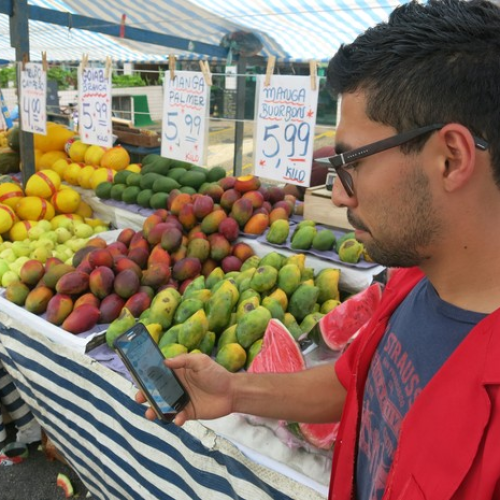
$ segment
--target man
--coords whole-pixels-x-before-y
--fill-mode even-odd
[[[330,499],[424,499],[483,500],[500,499],[500,230],[500,8],[484,0],[431,0],[426,6],[411,2],[396,9],[387,22],[374,27],[338,51],[329,64],[328,78],[334,92],[342,95],[341,119],[336,135],[336,152],[344,154],[330,159],[338,174],[331,194],[336,205],[346,207],[357,236],[374,259],[385,266],[407,268],[396,271],[387,285],[381,305],[363,334],[356,338],[337,363],[290,375],[227,374],[207,357],[183,356],[167,361],[175,369],[191,395],[191,404],[176,417],[179,425],[192,418],[215,418],[235,411],[298,421],[321,422],[342,418],[334,454]]]

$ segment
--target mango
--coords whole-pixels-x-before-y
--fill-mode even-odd
[[[243,261],[243,263],[240,269],[241,273],[242,272],[250,268],[258,268],[261,259],[258,255],[253,255]]]
[[[350,231],[348,232],[343,234],[341,237],[337,238],[334,246],[335,250],[338,254],[341,244],[348,239],[355,239],[355,235],[354,231]]]
[[[24,283],[20,281],[15,281],[7,286],[5,292],[5,298],[9,301],[19,306],[24,306],[27,297],[30,292],[30,288]]]
[[[244,242],[238,242],[233,244],[232,255],[240,259],[244,264],[250,257],[254,256],[254,251],[251,246]]]
[[[284,312],[285,310],[286,312],[288,305],[288,298],[286,294],[282,289],[278,287],[274,290],[268,296],[277,300],[280,304]]]
[[[45,313],[48,303],[54,294],[53,290],[43,285],[40,285],[29,292],[26,298],[24,306],[30,312],[39,315]]]
[[[245,350],[240,344],[236,343],[228,343],[221,347],[218,351],[216,355],[215,361],[229,371],[234,373],[238,371],[245,366],[247,355]]]
[[[214,233],[218,231],[219,224],[228,216],[225,211],[221,209],[216,209],[204,217],[201,222],[200,227],[201,232],[208,235]]]
[[[198,189],[198,193],[211,197],[215,203],[219,202],[224,192],[223,188],[216,183],[207,183],[209,184],[205,184],[205,186],[201,186],[199,190]]]
[[[304,267],[301,273],[301,280],[303,283],[307,281],[311,281],[312,283],[310,284],[314,284],[314,277],[315,273],[314,268],[308,267]]]
[[[171,343],[178,343],[178,336],[180,331],[182,330],[183,326],[182,324],[178,324],[171,327],[166,331],[163,334],[160,339],[159,344],[160,349],[164,346]]]
[[[271,314],[272,318],[279,319],[277,320],[284,321],[284,310],[282,307],[280,302],[276,299],[268,296],[262,300],[262,306],[269,310]]]
[[[119,296],[115,293],[111,293],[101,301],[99,308],[100,312],[100,317],[99,322],[103,324],[108,324],[115,320],[119,315],[121,311],[125,304],[125,300]]]
[[[106,248],[97,248],[88,253],[88,259],[89,263],[93,269],[100,266],[111,268],[114,263],[113,256],[110,251]]]
[[[203,310],[203,302],[198,299],[191,299],[187,298],[182,301],[175,311],[173,320],[175,324],[182,323],[184,322],[195,313],[200,310]]]
[[[213,198],[207,195],[201,195],[194,198],[193,207],[194,214],[197,219],[201,221],[205,217],[213,211],[214,206],[214,202]]]
[[[19,277],[23,283],[29,286],[33,286],[37,284],[44,276],[45,272],[44,264],[38,260],[34,259],[30,259],[25,262],[20,268]]]
[[[262,306],[258,306],[255,310],[251,311],[237,323],[236,334],[238,341],[244,348],[248,348],[254,342],[260,338],[262,338],[268,324],[272,316],[268,309]]]
[[[253,214],[253,207],[252,203],[249,199],[243,198],[238,198],[233,204],[231,209],[230,216],[238,223],[239,227],[243,229],[252,216]]]
[[[136,293],[141,285],[140,279],[135,272],[131,269],[126,269],[116,274],[113,284],[113,291],[122,298],[126,300]]]
[[[107,330],[105,336],[107,344],[110,348],[114,349],[113,343],[116,338],[134,326],[136,322],[136,320],[129,310],[125,307],[123,307],[118,317],[111,322]]]
[[[283,323],[288,330],[294,338],[296,340],[297,340],[301,337],[303,333],[301,328],[294,316],[290,313],[289,312],[285,312]]]
[[[94,295],[100,299],[102,299],[109,295],[113,290],[113,286],[115,275],[112,269],[108,267],[102,266],[98,266],[92,271],[89,276],[89,289]]]
[[[71,271],[61,276],[57,283],[55,289],[57,293],[69,295],[76,295],[84,293],[88,291],[89,287],[89,275],[83,272],[79,271]]]
[[[119,255],[114,258],[113,270],[117,276],[121,272],[127,269],[132,270],[136,274],[138,278],[142,278],[142,269],[134,261],[127,257],[123,255]]]
[[[73,309],[62,324],[61,327],[65,330],[75,334],[81,333],[92,329],[97,324],[100,314],[100,312],[98,308],[90,304],[85,304]]]
[[[183,295],[183,299],[191,298],[190,297],[190,296],[193,292],[205,289],[206,287],[205,280],[205,276],[201,275],[192,280],[189,284],[185,289]]]
[[[301,253],[299,254],[294,254],[286,258],[284,265],[290,264],[294,264],[298,266],[301,274],[302,274],[305,268],[305,261],[306,259],[305,254]]]
[[[177,343],[172,343],[164,345],[161,349],[161,351],[164,357],[168,359],[168,358],[172,358],[182,354],[187,354],[188,350],[184,345]]]
[[[100,304],[100,299],[90,292],[88,292],[84,294],[79,296],[74,302],[73,307],[74,308],[78,307],[83,304],[89,304],[99,308]]]
[[[260,293],[270,290],[274,287],[277,282],[278,278],[278,270],[270,265],[259,265],[252,277],[250,281],[250,287]]]
[[[306,284],[301,284],[292,294],[289,300],[288,311],[296,318],[297,322],[301,322],[307,315],[313,312],[319,293],[319,288],[315,286]]]
[[[254,213],[251,217],[245,224],[243,229],[244,233],[250,234],[257,235],[263,234],[269,226],[269,217],[267,213]]]
[[[158,345],[159,341],[159,340],[163,332],[163,330],[160,324],[156,323],[152,323],[147,325],[146,324],[146,328],[153,339]]]
[[[208,320],[204,310],[201,309],[192,315],[183,323],[183,327],[179,333],[178,338],[179,343],[186,346],[188,350],[197,348],[203,338],[208,330]]]
[[[165,251],[169,252],[173,252],[177,250],[181,246],[182,242],[183,233],[181,229],[172,226],[169,230],[164,232],[161,237],[160,244]]]
[[[319,251],[328,251],[333,249],[336,239],[335,234],[329,229],[318,230],[312,241],[312,248]]]
[[[318,321],[325,315],[319,312],[314,312],[305,316],[303,320],[302,320],[300,324],[300,328],[303,334],[306,334],[314,328],[314,327],[318,322]]]
[[[258,266],[269,265],[273,267],[278,270],[282,267],[286,259],[286,257],[275,251],[273,251],[268,253],[263,257],[261,259]]]
[[[173,266],[172,271],[172,277],[176,280],[181,281],[198,276],[201,271],[201,263],[199,259],[192,257],[185,257],[176,262]]]
[[[181,296],[178,291],[171,287],[169,287],[160,291],[154,298],[150,307],[151,310],[150,317],[151,322],[155,322],[160,323],[165,330],[171,326],[176,309],[181,301]]]
[[[116,240],[121,242],[125,244],[128,247],[136,231],[134,229],[130,228],[125,228],[118,235]]]
[[[231,254],[232,247],[230,242],[220,233],[214,233],[209,236],[208,240],[210,245],[210,257],[218,262],[222,261],[224,258]]]
[[[221,267],[215,267],[217,268],[213,269],[211,273],[207,276],[205,284],[207,288],[211,289],[215,284],[223,280],[225,275],[225,274]]]
[[[269,243],[278,245],[282,245],[286,242],[289,235],[290,229],[289,220],[279,219],[272,222],[271,223],[269,230],[266,235],[266,239]]]
[[[319,312],[324,313],[322,314],[327,314],[331,311],[336,307],[342,303],[339,300],[331,299],[322,303],[320,306]]]
[[[240,293],[240,297],[238,303],[238,304],[249,298],[254,297],[256,297],[260,304],[261,295],[258,292],[250,288],[247,289]]]
[[[151,302],[151,298],[147,293],[142,291],[138,291],[126,300],[124,307],[128,309],[134,317],[138,318],[144,311],[150,307]]]
[[[245,368],[248,370],[253,360],[260,351],[262,347],[263,339],[259,339],[253,343],[247,350],[247,359],[245,364]]]
[[[155,290],[159,288],[159,287],[168,283],[171,277],[171,271],[170,267],[166,264],[160,262],[150,264],[147,268],[143,270],[141,280],[141,286],[149,286]]]
[[[156,244],[151,250],[147,263],[148,266],[152,264],[157,264],[161,263],[167,265],[165,266],[170,266],[172,260],[170,254],[162,248],[160,244]]]
[[[236,182],[235,180],[234,188],[241,193],[243,193],[254,190],[258,190],[261,185],[260,177],[253,175],[242,176],[236,177]]]
[[[211,290],[207,289],[202,289],[200,290],[196,290],[190,291],[189,296],[188,298],[200,300],[201,301],[205,304],[212,296]]]
[[[214,347],[216,339],[216,337],[215,333],[211,331],[207,331],[201,341],[198,347],[201,353],[205,354],[210,356],[212,354]]]
[[[231,272],[236,271],[240,271],[242,265],[242,261],[237,257],[233,255],[228,255],[221,260],[221,266],[224,272],[228,273]]]
[[[218,228],[218,232],[224,236],[229,242],[235,241],[239,236],[239,226],[236,220],[231,217],[227,217],[221,221]]]
[[[224,191],[219,201],[220,206],[228,213],[230,213],[234,204],[237,200],[241,198],[241,193],[232,188]]]
[[[271,210],[269,214],[269,223],[271,227],[273,225],[272,224],[278,220],[281,220],[288,221],[288,212],[282,207],[276,207]]]
[[[363,252],[364,248],[363,244],[354,239],[346,239],[341,245],[338,252],[339,257],[341,261],[351,263],[357,263],[360,259]]]
[[[296,230],[293,235],[291,242],[291,248],[295,250],[306,249],[306,250],[311,248],[313,240],[317,233],[316,227],[310,226],[305,226],[300,229]]]
[[[186,254],[187,257],[193,257],[198,259],[202,263],[206,261],[209,258],[211,250],[211,245],[209,241],[205,238],[193,238],[188,242]]]
[[[236,335],[236,329],[237,325],[236,323],[227,327],[220,335],[217,342],[217,349],[220,350],[225,344],[238,342]]]
[[[233,307],[233,295],[231,291],[232,290],[224,289],[222,291],[213,294],[211,298],[205,303],[205,308],[208,321],[208,330],[213,331],[217,334],[221,333],[229,324]]]
[[[63,275],[75,270],[74,266],[63,263],[60,264],[52,265],[45,273],[42,279],[43,284],[50,288],[55,289],[56,284]]]
[[[251,297],[238,303],[236,311],[236,323],[245,315],[249,312],[255,309],[260,305],[260,300],[256,297]]]
[[[329,300],[340,300],[339,281],[341,273],[339,269],[325,268],[318,273],[314,280],[315,284],[319,289],[318,302],[323,303]]]
[[[236,181],[236,177],[234,176],[227,176],[225,177],[220,179],[216,182],[225,190],[223,191],[234,188]]]
[[[62,324],[72,311],[74,306],[72,298],[68,295],[59,294],[55,294],[49,301],[47,306],[45,319],[50,323],[58,326]]]

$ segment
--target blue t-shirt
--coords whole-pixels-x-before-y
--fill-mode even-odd
[[[371,362],[364,393],[357,462],[357,476],[356,480],[358,500],[380,500],[384,492],[387,478],[397,444],[402,421],[417,397],[427,384],[470,331],[486,315],[463,310],[441,300],[433,287],[427,279],[423,279],[404,300],[392,315],[384,335]]]

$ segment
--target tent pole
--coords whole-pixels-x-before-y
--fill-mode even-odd
[[[29,58],[30,49],[29,44],[28,5],[27,0],[16,0],[13,4],[12,13],[10,17],[10,26],[11,46],[15,48],[17,65],[17,91],[18,104],[20,111],[22,104],[19,99],[20,65],[25,55]],[[22,169],[22,181],[24,186],[31,175],[35,173],[34,159],[33,134],[29,132],[20,131],[20,150]],[[21,111],[19,114],[19,120],[21,120]]]
[[[242,176],[242,165],[243,161],[242,148],[244,136],[244,131],[246,80],[245,74],[246,72],[246,58],[240,56],[237,65],[237,80],[236,103],[235,141],[234,142],[234,176]]]

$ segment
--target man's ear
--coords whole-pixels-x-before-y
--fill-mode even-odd
[[[443,166],[443,186],[448,191],[453,191],[460,188],[469,181],[475,169],[476,155],[476,151],[473,137],[469,130],[460,124],[451,123],[446,125],[439,132],[440,137],[443,141],[444,155],[445,160]]]

